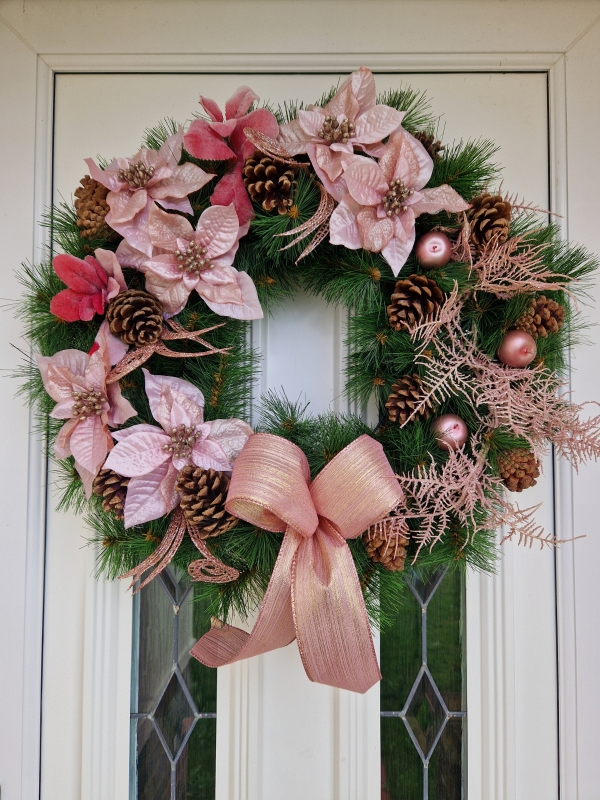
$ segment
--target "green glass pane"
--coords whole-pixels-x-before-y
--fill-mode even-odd
[[[138,800],[171,800],[171,765],[160,740],[150,720],[142,719],[138,721],[137,734],[137,783],[138,791],[137,796]]]
[[[403,709],[410,690],[418,674],[421,663],[421,610],[418,602],[411,592],[407,592],[405,602],[393,625],[382,633],[380,643],[380,661],[382,677],[380,688],[381,711],[399,711]]]
[[[462,635],[462,618],[463,576],[459,570],[454,570],[445,576],[429,603],[427,613],[427,662],[433,678],[449,710],[454,711],[463,710],[463,682],[462,659],[463,648]]]
[[[163,577],[159,576],[140,591],[139,610],[139,661],[137,681],[138,691],[136,711],[146,713],[154,708],[172,672],[174,639],[174,622],[175,618],[173,604],[164,588]]]
[[[216,719],[199,719],[196,724],[176,768],[177,783],[176,800],[214,800],[215,792],[216,729]]]
[[[206,612],[206,600],[190,597],[188,605],[180,622],[180,666],[185,680],[199,712],[204,713],[216,713],[217,670],[207,667],[188,655],[189,648],[209,629],[210,621]]]
[[[429,800],[461,800],[464,796],[463,752],[463,718],[452,718],[448,721],[432,755],[429,766]]]
[[[381,800],[423,800],[423,767],[422,762],[412,742],[402,719],[383,717],[381,721]]]

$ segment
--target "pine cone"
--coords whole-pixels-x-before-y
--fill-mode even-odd
[[[421,378],[416,374],[402,376],[397,383],[392,384],[392,392],[389,396],[385,406],[388,412],[389,419],[393,422],[397,422],[401,425],[405,424],[417,405],[422,401],[425,395],[425,390]],[[433,403],[429,399],[411,419],[427,419],[434,411]]]
[[[563,325],[565,317],[565,308],[555,301],[547,298],[542,295],[531,300],[530,307],[516,323],[516,328],[527,332],[536,339],[539,337],[546,338],[549,333],[557,333]]]
[[[133,289],[118,294],[108,305],[106,316],[111,333],[119,337],[127,344],[140,346],[156,343],[160,338],[163,326],[162,305],[156,298],[144,291]]]
[[[440,159],[440,152],[444,150],[445,148],[438,139],[437,141],[434,136],[429,134],[427,131],[419,131],[414,134],[414,136],[424,147],[435,163]]]
[[[399,532],[388,535],[380,529],[377,530],[373,527],[367,530],[363,535],[363,540],[369,557],[373,562],[380,563],[388,570],[394,572],[403,570],[407,553],[407,548],[409,541],[408,536],[403,533]]]
[[[131,478],[119,475],[111,469],[102,469],[94,479],[92,489],[93,493],[102,497],[102,507],[106,514],[112,513],[116,519],[122,520],[124,516],[124,507],[128,485]]]
[[[105,217],[109,210],[106,199],[109,189],[87,175],[80,182],[81,186],[76,189],[74,204],[77,216],[77,224],[82,238],[90,238],[102,236],[114,237],[114,231],[105,223]]]
[[[229,487],[230,480],[224,473],[210,469],[206,470],[189,464],[180,472],[177,482],[177,490],[180,495],[180,505],[185,515],[192,523],[198,527],[200,534],[203,539],[214,537],[227,531],[237,524],[238,518],[228,514],[224,507]]]
[[[518,449],[498,455],[498,463],[500,474],[504,483],[509,490],[515,492],[520,492],[532,486],[536,485],[536,478],[540,476],[539,462],[531,451],[524,449]]]
[[[470,226],[470,241],[478,250],[482,251],[488,242],[494,239],[500,244],[505,243],[509,235],[511,212],[511,204],[499,195],[491,195],[486,193],[471,200],[471,207],[467,212],[467,216]]]
[[[244,184],[253,202],[261,205],[264,210],[269,212],[276,209],[280,215],[286,214],[292,205],[292,194],[296,184],[296,169],[279,159],[264,155],[256,150],[253,155],[246,159],[243,172],[244,178]]]
[[[411,274],[408,278],[399,280],[396,284],[394,292],[391,296],[391,302],[387,309],[390,326],[396,330],[407,329],[419,323],[425,318],[434,314],[443,302],[444,296],[441,290],[435,281],[424,275]]]

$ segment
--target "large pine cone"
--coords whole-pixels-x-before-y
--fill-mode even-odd
[[[434,162],[440,160],[440,152],[444,150],[445,148],[439,140],[435,139],[435,136],[430,134],[426,131],[419,131],[414,134],[414,136],[424,147]]]
[[[416,374],[402,376],[397,382],[392,385],[392,392],[389,396],[385,406],[388,412],[389,420],[404,425],[418,404],[422,402],[426,393],[421,378]],[[425,420],[433,413],[434,407],[432,401],[428,400],[411,419]]]
[[[94,479],[92,489],[93,493],[102,497],[102,508],[107,514],[112,513],[116,519],[122,520],[124,516],[124,508],[127,490],[130,478],[119,475],[111,469],[102,469]]]
[[[381,563],[385,569],[395,572],[403,570],[407,553],[407,548],[409,541],[408,536],[403,533],[399,532],[388,535],[382,530],[371,527],[363,535],[363,539],[369,558],[376,563]]]
[[[225,473],[211,469],[206,470],[189,464],[180,472],[177,482],[177,490],[180,495],[180,505],[185,515],[199,530],[200,536],[205,539],[217,536],[227,531],[237,524],[238,518],[231,515],[225,510],[225,504],[230,481]]]
[[[399,330],[411,328],[436,312],[444,300],[444,295],[435,281],[424,275],[411,274],[408,278],[399,280],[396,284],[394,292],[391,296],[391,301],[387,308],[389,322],[392,328]]]
[[[532,300],[529,308],[516,324],[516,327],[529,333],[536,339],[540,337],[545,338],[551,333],[557,333],[563,325],[565,317],[565,308],[555,301],[547,298],[542,295]]]
[[[253,155],[246,159],[243,172],[244,178],[244,184],[253,202],[262,205],[263,209],[269,212],[276,209],[280,215],[286,214],[292,205],[292,195],[296,182],[297,170],[283,161],[263,154],[256,150]]]
[[[498,455],[498,464],[503,481],[509,491],[520,492],[532,486],[536,485],[536,478],[540,476],[539,462],[531,451],[524,449],[518,449]]]
[[[156,343],[160,338],[163,326],[162,305],[156,298],[144,291],[133,289],[118,294],[108,305],[106,316],[111,333],[119,337],[129,345],[141,346]]]
[[[500,244],[505,243],[509,236],[511,212],[511,204],[499,195],[492,195],[487,193],[471,200],[471,207],[467,212],[467,216],[470,226],[470,242],[480,251],[484,249],[488,242],[494,239]]]
[[[114,233],[105,222],[105,217],[109,210],[106,199],[109,189],[87,175],[80,182],[81,186],[76,189],[74,204],[77,216],[77,224],[82,238],[91,238],[103,236],[113,237]]]

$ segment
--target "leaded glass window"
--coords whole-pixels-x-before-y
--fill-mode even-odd
[[[133,649],[131,735],[131,800],[214,800],[215,784],[216,726],[216,671],[203,666],[189,655],[189,651],[198,638],[205,632],[202,622],[205,616],[200,602],[194,602],[194,589],[186,576],[169,567],[135,596]]]
[[[425,575],[411,572],[407,577],[411,592],[393,627],[381,636],[381,714],[382,800],[461,800],[466,796],[465,785],[466,719],[463,621],[464,617],[464,579],[459,569],[449,573],[438,568]]]

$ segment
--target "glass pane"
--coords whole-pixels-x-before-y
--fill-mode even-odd
[[[189,650],[209,626],[202,603],[194,599],[194,589],[186,575],[169,567],[140,592],[135,606],[134,629],[137,635],[134,647],[132,686],[134,717],[137,721],[132,746],[137,759],[137,775],[132,776],[132,797],[141,800],[214,800],[216,733],[216,692],[217,672],[202,665],[190,656]]]
[[[458,800],[464,793],[463,744],[464,706],[464,641],[463,630],[464,582],[459,571],[448,572],[438,569],[428,573],[408,573],[407,578],[412,591],[395,624],[381,635],[381,708],[382,800]]]

